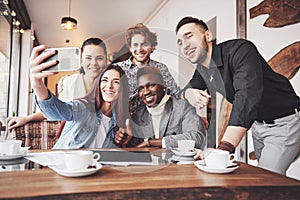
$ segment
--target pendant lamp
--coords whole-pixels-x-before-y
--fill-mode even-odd
[[[63,17],[61,20],[61,26],[62,26],[64,30],[71,31],[73,31],[77,29],[77,20],[74,18],[70,17],[71,4],[71,0],[69,0],[69,16],[67,17]]]

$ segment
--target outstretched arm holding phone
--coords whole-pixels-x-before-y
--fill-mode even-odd
[[[48,51],[52,49],[57,50],[60,56],[52,55],[46,58],[43,62],[45,62],[56,59],[56,60],[60,60],[59,65],[61,65],[59,70],[66,71],[64,70],[76,69],[80,66],[82,66],[79,74],[73,74],[68,77],[65,77],[64,82],[64,86],[57,90],[60,92],[59,99],[63,101],[69,101],[81,97],[85,96],[92,86],[94,80],[103,68],[107,63],[107,52],[105,43],[99,38],[87,38],[83,43],[81,47],[81,51],[76,47],[64,48],[49,48],[44,52],[44,48],[40,49],[35,57]],[[41,121],[46,119],[41,112],[39,112],[26,116],[20,116],[10,117],[6,119],[7,125],[7,129],[11,131],[13,129],[20,126],[32,121]],[[54,66],[59,66],[54,64],[52,67],[44,69],[43,71],[47,71],[49,69],[53,70]],[[81,52],[81,64],[79,62],[80,59],[79,52]]]
[[[33,89],[38,100],[45,100],[49,98],[49,94],[48,89],[44,83],[43,79],[47,77],[51,76],[57,73],[58,72],[41,72],[45,69],[57,64],[59,62],[56,60],[49,61],[47,62],[42,62],[46,59],[54,55],[57,51],[53,50],[41,54],[42,51],[46,49],[46,45],[41,45],[34,48],[31,54],[29,63],[30,71],[30,82]]]

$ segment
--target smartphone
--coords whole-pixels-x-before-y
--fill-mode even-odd
[[[93,150],[94,154],[96,152],[100,154],[101,156],[100,161],[103,162],[152,162],[152,158],[150,152],[148,151],[123,151],[105,150]]]
[[[48,72],[58,72],[75,71],[80,69],[80,59],[81,51],[79,47],[64,47],[62,48],[51,48],[45,49],[42,53],[52,50],[56,50],[57,52],[56,54],[44,60],[43,62],[46,62],[54,60],[58,60],[60,62],[59,63],[55,65],[43,70],[43,71]]]

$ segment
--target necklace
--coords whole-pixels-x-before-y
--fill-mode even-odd
[[[211,74],[210,77],[210,82],[212,82],[214,78]]]
[[[209,80],[211,83],[214,79],[215,69],[211,69],[207,70],[207,72],[209,76]]]

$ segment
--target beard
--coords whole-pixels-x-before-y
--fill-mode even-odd
[[[194,64],[198,63],[202,63],[207,59],[208,51],[208,43],[205,37],[204,38],[201,43],[200,48],[200,52],[197,60]]]

